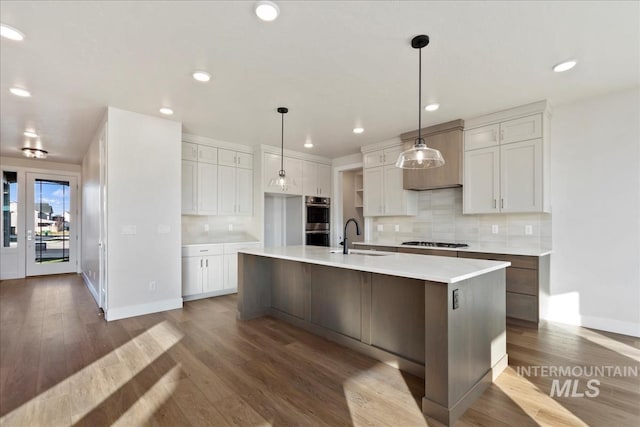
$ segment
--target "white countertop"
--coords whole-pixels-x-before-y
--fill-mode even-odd
[[[449,257],[428,256],[416,254],[410,254],[387,252],[382,256],[374,256],[355,253],[344,255],[341,248],[334,248],[310,246],[287,246],[283,247],[255,248],[239,250],[243,253],[328,266],[410,278],[443,283],[454,283],[510,266],[509,262],[494,261]],[[373,252],[379,254],[385,252]]]
[[[220,236],[203,234],[202,235],[192,236],[182,236],[182,246],[191,245],[217,244],[234,243],[250,243],[257,242],[258,240],[248,235],[224,235]]]
[[[466,252],[485,253],[530,256],[544,256],[552,253],[552,250],[547,248],[514,248],[499,246],[468,245],[468,247],[458,248],[433,247],[414,245],[405,245],[394,243],[388,243],[378,242],[374,243],[370,242],[353,242],[354,246],[355,245],[381,246],[425,249]]]

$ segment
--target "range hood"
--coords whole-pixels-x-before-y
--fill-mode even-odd
[[[462,119],[455,120],[421,129],[421,134],[428,147],[436,149],[440,151],[445,161],[444,165],[436,168],[415,170],[407,169],[403,170],[403,188],[409,190],[427,190],[457,187],[461,187],[463,182],[463,171],[462,167],[463,159],[463,133],[464,123]],[[405,150],[409,149],[414,143],[418,135],[418,130],[401,134],[401,138]]]

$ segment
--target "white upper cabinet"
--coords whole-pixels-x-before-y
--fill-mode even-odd
[[[223,149],[218,149],[218,165],[238,167],[246,169],[253,169],[253,155],[248,153],[241,152]]]
[[[220,148],[188,142],[182,142],[182,214],[207,215],[253,215],[253,154]]]
[[[202,163],[217,164],[218,153],[218,149],[214,147],[206,146],[202,145],[198,145],[198,161]]]
[[[417,214],[417,192],[403,189],[403,170],[394,166],[398,156],[402,151],[402,145],[369,152],[363,153],[363,160],[366,166],[369,157],[369,164],[379,164],[375,167],[365,167],[363,174],[363,216],[404,216]]]
[[[218,215],[234,215],[251,216],[253,212],[253,171],[249,169],[245,169],[232,166],[219,166],[218,175]]]
[[[383,149],[364,153],[364,157],[363,161],[364,165],[364,168],[368,168],[381,166],[386,165],[394,165],[398,157],[402,151],[402,146],[387,148]]]
[[[197,171],[197,167],[198,163],[194,161],[183,160],[182,163],[182,214],[196,214],[198,206],[197,205],[197,183],[198,178]],[[197,155],[197,149],[196,151],[196,157]]]
[[[309,161],[304,161],[303,166],[303,194],[306,196],[315,196],[330,197],[331,191],[331,167],[327,165]]]
[[[188,160],[197,161],[198,157],[198,148],[197,144],[193,143],[182,142],[182,160]]]
[[[535,114],[518,114],[523,117],[507,120],[509,111],[499,113],[500,122],[475,127],[465,130],[465,152],[463,196],[463,213],[470,214],[509,212],[549,212],[548,180],[549,170],[549,156],[548,114],[545,110],[546,103],[531,104],[538,108],[540,112],[530,111]],[[482,118],[471,121],[475,124],[482,121]],[[514,110],[520,111],[531,106],[525,106]],[[496,120],[496,115],[491,115],[492,120]]]
[[[302,164],[304,161],[285,156],[284,159],[284,169],[286,173],[286,177],[289,182],[285,188],[278,186],[269,186],[270,181],[277,176],[281,167],[281,155],[269,153],[264,153],[263,160],[263,179],[265,192],[297,195],[301,195],[303,183]]]
[[[198,163],[198,214],[205,215],[217,215],[218,193],[218,166],[206,163]]]

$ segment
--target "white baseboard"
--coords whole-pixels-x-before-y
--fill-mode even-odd
[[[99,296],[93,283],[90,279],[85,272],[81,272],[81,274],[84,280],[86,286],[96,302],[98,306],[99,308],[100,306]]]
[[[183,305],[183,298],[175,298],[147,303],[117,308],[113,308],[108,309],[105,316],[107,321],[115,320],[137,316],[159,312],[181,308]]]
[[[636,337],[640,337],[640,323],[631,322],[591,316],[577,315],[570,318],[564,316],[560,317],[548,316],[544,319],[553,322],[566,324],[594,329],[609,332]]]
[[[188,301],[207,298],[212,297],[234,294],[238,292],[237,288],[228,288],[230,289],[225,289],[198,294],[193,295],[183,296],[183,301]]]

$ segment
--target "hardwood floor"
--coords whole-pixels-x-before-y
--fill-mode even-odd
[[[183,309],[105,323],[79,275],[64,275],[0,282],[0,424],[4,426],[109,425],[225,426],[282,425],[341,425],[440,426],[436,421],[423,419],[419,403],[425,388],[422,380],[272,318],[241,322],[235,321],[235,295],[188,302]],[[582,425],[605,426],[636,426],[640,424],[640,381],[638,376],[599,376],[598,397],[549,397],[554,377],[536,375],[518,376],[518,367],[541,366],[571,367],[600,366],[640,367],[639,339],[563,325],[547,324],[538,331],[514,327],[507,329],[510,366],[457,423],[462,426],[565,426]],[[579,378],[579,391],[586,391],[587,375]]]

